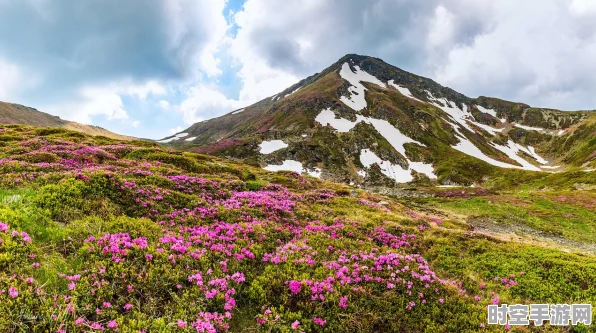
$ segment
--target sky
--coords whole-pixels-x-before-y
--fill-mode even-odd
[[[596,108],[596,0],[584,0],[292,0],[0,0],[0,100],[26,105],[73,121],[100,126],[115,132],[144,138],[159,139],[181,131],[196,122],[215,117],[246,106],[279,92],[303,78],[321,71],[349,52],[374,56],[410,72],[431,78],[470,97],[492,96],[537,106],[571,110]]]

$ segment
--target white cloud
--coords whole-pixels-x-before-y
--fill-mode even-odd
[[[596,88],[596,78],[592,75],[596,70],[596,38],[594,21],[588,32],[582,30],[584,22],[576,18],[579,0],[571,3],[561,0],[548,1],[530,0],[521,3],[514,0],[497,1],[490,14],[497,23],[489,33],[477,36],[472,44],[454,47],[445,57],[446,62],[435,72],[430,74],[441,83],[459,91],[473,96],[486,95],[524,102],[537,106],[572,109],[585,108],[595,108],[596,98],[593,93]],[[582,9],[584,12],[589,5],[587,1]]]
[[[164,110],[169,110],[170,108],[170,103],[166,100],[160,100],[158,103],[159,107]]]
[[[0,99],[7,100],[13,97],[18,89],[19,84],[21,80],[21,71],[16,65],[12,64],[0,59]]]
[[[596,2],[592,0],[572,0],[570,7],[572,11],[578,14],[592,13],[596,13]]]
[[[133,121],[131,125],[135,128],[138,128],[140,124],[140,121]]]
[[[185,63],[202,71],[210,77],[219,75],[223,72],[219,67],[220,61],[215,55],[224,41],[229,27],[223,13],[227,0],[169,0],[164,2],[164,8],[169,26],[170,49],[175,50],[180,60]],[[201,42],[197,46],[197,41]]]
[[[201,84],[199,84],[190,88],[185,92],[187,98],[179,105],[178,109],[183,115],[183,119],[185,123],[190,124],[207,119],[213,118],[243,106],[243,102],[238,100],[229,99],[223,94],[215,89]]]
[[[166,94],[166,88],[160,83],[154,80],[152,80],[140,85],[131,83],[119,83],[111,86],[110,89],[126,95],[132,95],[137,96],[140,100],[145,100],[149,94],[156,95],[161,95]]]
[[[179,133],[183,131],[184,129],[182,127],[178,126],[174,128],[171,128],[169,131],[171,135]]]
[[[161,95],[166,93],[166,88],[154,81],[150,81],[140,84],[134,83],[129,80],[116,82],[103,86],[87,86],[80,89],[76,100],[69,103],[44,106],[42,110],[62,117],[69,120],[87,124],[91,124],[93,116],[103,115],[109,120],[125,120],[129,118],[127,111],[125,110],[121,96],[133,96],[141,100],[145,100],[148,95]]]

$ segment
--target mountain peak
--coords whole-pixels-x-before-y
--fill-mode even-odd
[[[308,173],[325,179],[366,186],[392,186],[406,182],[422,182],[440,184],[469,184],[479,183],[504,170],[513,169],[535,172],[545,172],[570,166],[589,167],[596,164],[592,155],[580,153],[587,149],[593,152],[596,148],[589,138],[595,122],[586,121],[595,113],[583,112],[567,113],[555,110],[534,108],[522,103],[515,103],[488,97],[470,98],[433,80],[404,71],[377,58],[348,53],[329,67],[262,101],[208,121],[195,124],[183,132],[161,141],[176,148],[236,158],[272,170],[288,169],[301,173]],[[558,151],[564,141],[569,149]]]

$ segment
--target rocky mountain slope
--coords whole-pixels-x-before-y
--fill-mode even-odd
[[[271,170],[290,170],[344,183],[371,186],[393,186],[400,183],[417,183],[473,185],[486,181],[496,174],[550,172],[571,168],[592,169],[596,166],[596,111],[568,112],[539,108],[489,97],[470,98],[426,78],[409,73],[375,58],[351,54],[347,55],[325,70],[302,81],[267,99],[217,118],[194,124],[185,131],[159,141],[163,145],[180,149],[235,158]]]
[[[98,136],[104,136],[109,138],[127,140],[134,139],[131,137],[117,134],[100,127],[96,126],[82,124],[70,121],[63,120],[58,117],[36,110],[36,109],[13,103],[0,102],[0,124],[20,124],[41,127],[61,128]]]

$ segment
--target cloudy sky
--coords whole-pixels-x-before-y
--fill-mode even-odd
[[[178,132],[195,122],[220,115],[275,94],[304,77],[320,71],[349,52],[375,56],[408,71],[432,78],[471,97],[484,95],[525,102],[531,105],[571,110],[596,109],[596,0],[586,0],[283,0],[0,0],[0,100],[28,105],[70,120],[98,125],[119,133],[156,139]]]

